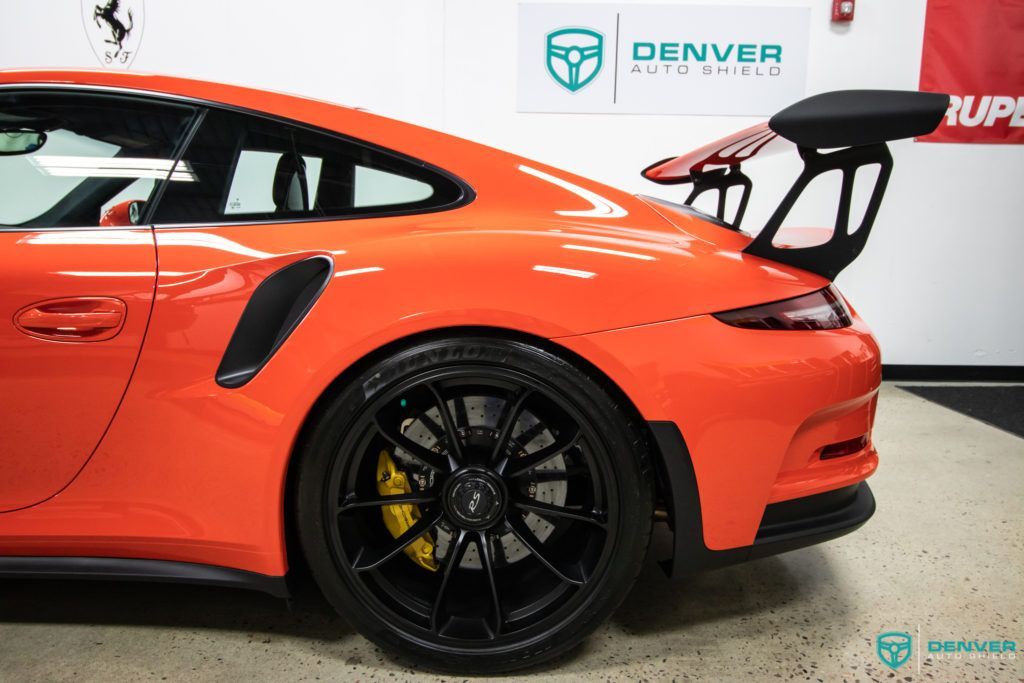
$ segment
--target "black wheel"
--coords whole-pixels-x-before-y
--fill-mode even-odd
[[[643,439],[626,411],[586,373],[551,353],[523,343],[484,338],[459,338],[421,343],[372,365],[325,406],[299,452],[296,511],[301,545],[317,583],[337,610],[370,639],[437,669],[464,673],[513,671],[555,657],[576,645],[613,611],[626,594],[641,567],[650,537],[652,513],[652,477]]]

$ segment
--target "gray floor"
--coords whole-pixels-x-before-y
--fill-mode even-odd
[[[667,581],[650,565],[622,609],[573,656],[538,676],[551,680],[940,680],[1024,680],[1024,652],[1018,658],[933,660],[911,660],[894,675],[875,655],[875,637],[882,631],[905,631],[925,640],[1015,640],[1024,645],[1024,440],[886,385],[880,402],[876,438],[883,464],[871,481],[879,504],[877,515],[859,532],[835,542],[676,583]],[[0,583],[0,681],[115,680],[435,680],[385,657],[329,613],[314,607],[291,613],[279,601],[243,592],[188,587],[11,581]]]

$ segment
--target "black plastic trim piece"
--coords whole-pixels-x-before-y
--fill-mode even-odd
[[[804,516],[774,523],[762,522],[752,547],[749,559],[756,559],[813,545],[840,537],[858,529],[872,517],[876,509],[875,500],[867,482],[861,483],[838,490],[842,503],[837,505],[836,491],[832,491],[767,506],[765,516],[771,516],[778,506],[794,506]]]
[[[699,196],[708,191],[717,191],[716,217],[723,224],[734,230],[738,231],[744,215],[752,189],[752,181],[745,175],[738,164],[725,169],[721,168],[708,171],[699,171],[691,170],[693,189],[685,201],[685,205],[691,205]],[[741,187],[741,193],[740,200],[735,214],[731,220],[726,218],[727,192],[734,187]]]
[[[673,552],[671,557],[661,563],[667,575],[672,579],[745,561],[749,554],[749,547],[720,551],[709,550],[704,543],[700,497],[690,454],[677,425],[669,421],[650,421],[649,427],[661,454],[668,483],[667,505],[669,513],[669,522],[674,533]]]
[[[804,162],[803,170],[763,228],[743,252],[794,266],[810,271],[832,280],[861,253],[868,239],[883,198],[892,168],[892,158],[886,145],[881,143],[874,145],[848,148],[828,153],[822,153],[810,148],[799,147],[799,152]],[[842,171],[842,182],[834,228],[828,242],[808,247],[792,248],[774,246],[773,241],[800,196],[813,179],[832,170]],[[869,165],[879,165],[877,178],[859,226],[849,226],[854,181],[858,170]]]
[[[769,126],[771,130],[800,146],[821,149],[869,145],[931,133],[938,126],[947,110],[950,99],[948,94],[928,92],[892,90],[843,90],[818,94],[799,101],[770,117]]]
[[[314,256],[290,264],[274,272],[256,287],[239,320],[216,373],[217,384],[226,388],[237,388],[247,383],[262,369],[309,312],[329,282],[333,271],[333,261],[325,256]]]
[[[146,203],[144,212],[139,221],[139,225],[149,225],[162,198],[169,184],[169,179],[172,173],[179,163],[205,119],[208,109],[197,106],[191,122],[188,129],[179,141],[173,154],[173,163],[166,176],[159,180],[157,184]]]
[[[61,579],[158,582],[195,584],[221,586],[259,591],[280,598],[289,598],[290,594],[285,578],[260,574],[236,569],[192,563],[145,559],[90,557],[0,557],[0,579],[16,578],[25,579]]]
[[[1008,382],[1024,382],[1024,365],[1012,366],[935,365],[893,365],[887,364],[882,366],[882,380],[905,381],[943,381]]]
[[[868,485],[863,482],[854,486],[768,506],[753,545],[723,550],[710,550],[704,543],[700,498],[692,462],[684,440],[676,424],[668,421],[650,421],[649,427],[661,453],[670,494],[668,498],[669,521],[674,533],[673,555],[661,563],[667,574],[673,579],[701,572],[797,549],[837,538],[860,528],[875,512],[875,501]]]
[[[855,484],[819,494],[767,505],[758,532],[758,537],[771,537],[804,527],[809,518],[815,518],[848,506],[856,495],[859,484]]]

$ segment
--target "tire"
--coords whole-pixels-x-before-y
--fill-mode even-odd
[[[652,531],[653,473],[646,443],[631,410],[612,397],[597,379],[551,352],[522,342],[482,337],[464,337],[422,342],[373,363],[323,403],[298,451],[294,513],[300,544],[316,583],[336,610],[371,641],[434,670],[462,674],[511,672],[555,658],[576,646],[612,613],[627,594],[642,566]],[[382,503],[383,496],[404,491],[402,503]]]

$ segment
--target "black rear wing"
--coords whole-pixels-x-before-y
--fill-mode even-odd
[[[642,171],[643,177],[661,184],[692,184],[693,188],[684,203],[691,205],[703,192],[718,191],[716,218],[738,231],[754,184],[742,171],[740,165],[753,157],[795,147],[805,166],[762,229],[743,252],[809,270],[832,280],[861,253],[876,217],[891,171],[893,160],[885,142],[931,133],[941,121],[950,102],[947,94],[910,91],[848,90],[819,94],[800,101],[775,114],[770,120],[686,154],[657,162]],[[799,248],[775,245],[775,238],[800,195],[815,177],[833,170],[841,170],[842,179],[834,228],[827,242]],[[858,168],[878,164],[879,172],[859,226],[849,226],[852,192]],[[741,187],[740,201],[732,220],[726,220],[726,195],[732,187]]]

